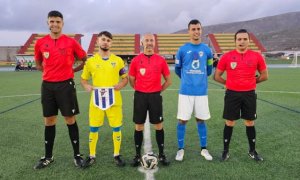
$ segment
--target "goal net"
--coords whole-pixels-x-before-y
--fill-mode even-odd
[[[298,53],[296,52],[294,52],[293,60],[292,61],[290,67],[300,67],[300,65],[298,59]]]

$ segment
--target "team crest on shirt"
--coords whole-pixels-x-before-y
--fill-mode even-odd
[[[235,69],[237,65],[237,62],[231,62],[230,65],[231,69]]]
[[[116,62],[111,62],[112,67],[115,68],[116,64]]]
[[[198,58],[197,60],[193,60],[192,65],[193,70],[194,69],[198,69],[200,66],[200,61]]]
[[[50,52],[43,52],[43,55],[45,59],[48,59],[50,54],[48,53]]]
[[[202,57],[204,53],[202,52],[204,51],[200,51],[199,54],[200,57]]]
[[[146,72],[146,69],[144,68],[140,68],[140,73],[143,77]]]

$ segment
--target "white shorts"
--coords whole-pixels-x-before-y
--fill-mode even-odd
[[[194,110],[194,114],[197,119],[206,120],[210,119],[210,114],[208,102],[208,97],[207,95],[203,96],[191,96],[179,94],[178,103],[178,108],[177,119],[186,121],[190,119],[193,112]]]

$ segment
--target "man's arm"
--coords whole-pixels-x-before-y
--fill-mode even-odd
[[[176,66],[175,67],[175,72],[178,77],[181,78],[181,68]]]
[[[169,74],[168,76],[164,76],[164,79],[165,81],[162,86],[162,91],[163,91],[172,84],[171,77]]]
[[[268,78],[268,70],[266,69],[262,71],[259,71],[259,75],[260,74],[256,79],[256,83],[259,83],[267,80]]]
[[[78,71],[82,70],[85,64],[85,62],[87,58],[86,55],[84,58],[80,59],[78,59],[82,61],[80,65],[79,65],[73,69],[74,72],[78,72]]]
[[[116,90],[120,90],[128,84],[128,77],[127,76],[123,78],[122,79],[117,85],[114,86],[115,91]]]
[[[129,76],[129,82],[132,88],[134,88],[135,84],[135,77],[133,76]]]
[[[214,77],[214,80],[220,83],[225,85],[226,83],[226,81],[222,76],[224,72],[225,71],[222,71],[218,69],[216,69]]]
[[[43,72],[43,66],[42,61],[38,60],[34,61],[36,62],[36,69]]]
[[[208,59],[207,62],[207,76],[210,76],[212,73],[213,59]]]
[[[91,92],[93,90],[93,86],[90,85],[87,80],[81,78],[81,84],[83,87],[87,92]]]

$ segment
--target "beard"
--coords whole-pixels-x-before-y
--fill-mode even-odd
[[[108,48],[104,48],[100,47],[101,50],[106,52],[110,49]]]
[[[151,45],[149,45],[145,47],[147,48],[145,49],[149,50],[150,49],[151,50],[155,48]]]

